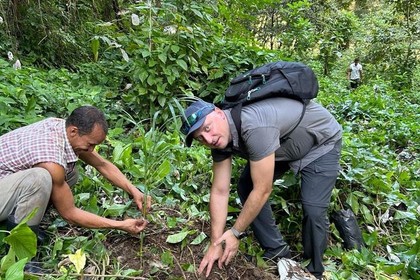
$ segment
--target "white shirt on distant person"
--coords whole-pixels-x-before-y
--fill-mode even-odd
[[[351,69],[350,78],[352,80],[357,80],[361,78],[360,75],[360,71],[362,71],[362,65],[359,63],[355,64],[354,61],[351,65],[350,63],[350,71]]]

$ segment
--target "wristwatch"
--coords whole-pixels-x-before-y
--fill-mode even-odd
[[[246,232],[240,232],[236,229],[233,227],[230,229],[235,237],[240,240],[241,239],[245,237],[246,237],[247,233],[246,235]]]

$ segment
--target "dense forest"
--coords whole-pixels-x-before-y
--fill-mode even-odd
[[[118,166],[140,190],[153,197],[153,210],[148,213],[149,227],[138,237],[115,230],[89,230],[68,224],[52,209],[45,215],[43,226],[49,237],[49,243],[38,246],[23,224],[18,230],[10,232],[0,227],[0,279],[97,279],[200,279],[197,270],[209,240],[209,190],[212,176],[210,152],[197,144],[187,149],[181,132],[181,110],[193,96],[212,102],[220,102],[231,79],[240,73],[265,63],[280,60],[301,62],[311,67],[317,75],[320,89],[316,101],[328,109],[343,127],[342,169],[330,205],[330,213],[342,209],[351,209],[361,230],[364,244],[360,249],[346,249],[336,226],[331,222],[328,248],[325,254],[326,279],[420,279],[420,164],[418,158],[420,150],[420,93],[419,44],[420,32],[420,0],[217,0],[100,0],[34,1],[0,0],[0,135],[50,116],[65,118],[80,105],[91,104],[105,112],[110,126],[106,141],[97,147],[98,152]],[[77,206],[99,215],[118,219],[140,215],[127,195],[100,176],[96,171],[79,164],[81,178],[73,190]],[[280,228],[291,247],[295,260],[305,263],[301,256],[301,210],[298,178],[288,172],[281,181],[277,181],[270,198]],[[260,248],[251,234],[240,242],[240,252],[233,263],[224,269],[216,269],[209,279],[276,279],[275,269],[262,260]],[[346,69],[357,56],[365,71],[362,84],[355,90],[349,90]],[[234,189],[243,161],[238,159],[234,162],[228,226],[234,221],[241,207]],[[24,264],[33,257],[43,264],[44,272],[24,275]],[[246,255],[255,256],[257,263],[248,263]]]

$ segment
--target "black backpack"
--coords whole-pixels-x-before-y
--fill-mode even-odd
[[[300,123],[304,115],[306,109],[306,105],[309,101],[317,96],[318,90],[318,81],[312,69],[302,63],[296,62],[291,62],[279,61],[266,64],[251,70],[232,79],[228,88],[225,93],[224,99],[220,105],[222,109],[232,108],[231,112],[233,120],[240,136],[241,121],[240,117],[242,106],[264,99],[275,97],[285,97],[301,101],[304,105],[300,119],[296,126],[286,135],[281,138],[286,138]]]

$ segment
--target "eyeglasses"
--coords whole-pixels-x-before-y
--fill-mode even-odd
[[[203,111],[208,108],[213,108],[210,106],[205,106],[189,116],[185,119],[181,127],[181,132],[185,135],[187,135],[191,127],[195,125],[201,118],[203,114]]]

